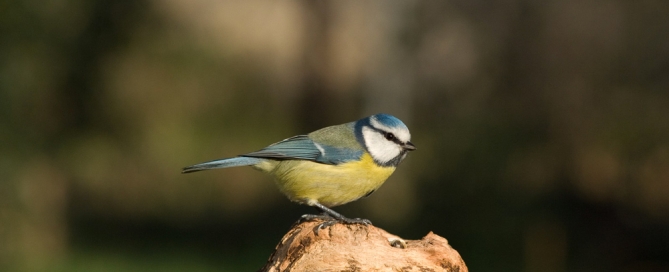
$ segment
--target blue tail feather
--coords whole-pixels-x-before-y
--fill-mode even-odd
[[[259,158],[245,157],[233,157],[235,158],[220,159],[202,163],[190,166],[183,168],[182,173],[188,173],[205,170],[242,166],[254,165],[261,162],[263,159]]]

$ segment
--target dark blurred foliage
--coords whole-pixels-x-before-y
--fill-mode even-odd
[[[336,209],[349,216],[370,218],[376,225],[411,240],[432,231],[447,238],[473,271],[669,271],[669,4],[666,0],[470,1],[213,1],[10,0],[0,3],[0,229],[0,271],[246,271],[260,268],[282,235],[299,216],[313,209],[293,204],[280,195],[268,177],[247,167],[181,175],[180,168],[194,163],[256,150],[283,138],[379,112],[391,113],[406,121],[418,147],[384,186],[369,198]]]

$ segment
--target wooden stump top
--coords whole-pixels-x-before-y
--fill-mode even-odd
[[[371,225],[353,224],[349,225],[339,223],[329,227],[315,231],[322,221],[317,220],[297,223],[283,237],[265,266],[259,271],[393,271],[434,271],[467,272],[467,268],[459,253],[450,246],[447,240],[431,232],[420,240],[404,240],[381,229]]]

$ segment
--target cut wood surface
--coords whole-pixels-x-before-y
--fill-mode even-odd
[[[318,227],[322,221],[316,220],[296,223],[282,239],[270,257],[266,265],[259,271],[291,271],[295,272],[304,271],[448,271],[468,272],[467,268],[459,253],[450,246],[447,240],[431,232],[420,240],[404,240],[381,229],[371,225],[353,224],[348,225],[339,223],[317,231]]]

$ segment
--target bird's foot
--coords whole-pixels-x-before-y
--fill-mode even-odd
[[[306,221],[319,220],[324,221],[315,227],[314,231],[317,236],[320,230],[327,228],[332,226],[338,223],[349,224],[353,224],[372,225],[371,221],[367,219],[355,218],[351,219],[351,218],[344,217],[342,216],[338,218],[333,217],[326,213],[316,215],[312,214],[304,214],[297,223],[301,223]]]
[[[338,221],[338,219],[334,218],[328,214],[324,213],[322,214],[306,214],[302,215],[300,219],[298,220],[297,224],[309,221],[317,220],[321,220],[323,222],[319,224],[314,228],[314,230],[315,234],[318,235],[320,229],[324,229],[331,226],[336,224]]]
[[[303,215],[301,220],[307,220],[320,219],[324,221],[315,228],[315,234],[318,235],[318,230],[326,228],[332,226],[340,222],[344,224],[354,224],[371,225],[371,221],[366,219],[356,218],[352,219],[345,217],[339,213],[317,202],[309,203],[314,206],[323,213],[319,215]]]
[[[354,219],[343,217],[339,218],[335,218],[329,217],[329,219],[327,219],[316,227],[315,232],[316,235],[318,235],[318,231],[332,226],[338,223],[349,224],[355,224],[370,225],[372,224],[370,220],[366,219],[356,218],[352,218]]]

